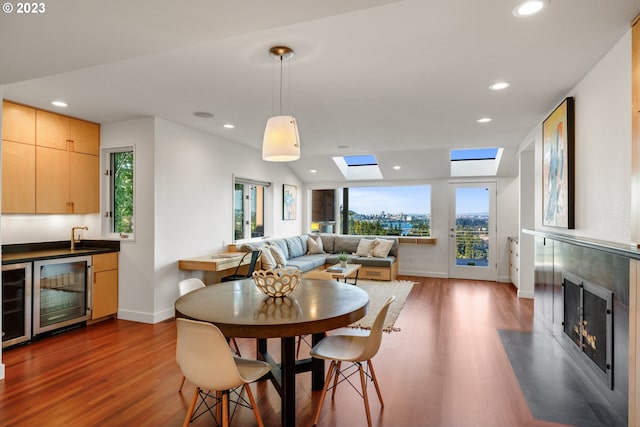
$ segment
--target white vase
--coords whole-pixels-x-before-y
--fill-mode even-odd
[[[347,265],[347,261],[340,261],[341,268],[342,267],[346,267]]]

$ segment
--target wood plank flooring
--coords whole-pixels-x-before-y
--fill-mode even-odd
[[[497,329],[530,330],[532,323],[533,301],[519,300],[512,285],[492,282],[412,277],[400,278],[417,281],[395,325],[403,330],[384,335],[381,349],[374,360],[385,403],[382,410],[371,387],[370,391],[373,425],[379,427],[501,427],[557,427],[561,425],[533,420],[499,338]],[[187,382],[182,393],[177,392],[182,376],[175,362],[175,322],[171,320],[154,325],[117,320],[111,320],[2,352],[7,377],[0,383],[0,426],[82,427],[91,426],[181,426],[194,387]],[[319,426],[366,426],[363,402],[353,390],[344,383],[338,390],[334,401],[327,396]],[[310,392],[309,373],[297,375],[297,424],[310,427],[320,392]],[[252,384],[266,426],[280,425],[279,398],[270,383]],[[232,426],[255,426],[256,422],[250,409],[240,409],[232,421]],[[254,341],[239,340],[244,356],[255,355]],[[192,426],[216,426],[215,422],[206,415],[195,421]],[[270,340],[270,351],[278,354],[277,340]]]

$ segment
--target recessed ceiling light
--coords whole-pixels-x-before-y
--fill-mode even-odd
[[[479,119],[478,118],[477,123],[487,123],[492,121],[492,119],[488,117],[484,117]]]
[[[494,90],[502,90],[508,88],[510,85],[510,83],[506,82],[496,82],[489,87],[489,89]]]
[[[65,102],[60,100],[51,101],[52,105],[59,107],[66,107],[69,105]]]
[[[351,148],[347,145],[340,145],[336,147],[339,149],[347,149]]]
[[[519,4],[514,8],[512,12],[514,16],[519,17],[525,17],[533,15],[539,12],[543,9],[549,4],[548,0],[525,0]]]
[[[232,129],[236,127],[232,124],[226,123],[228,124],[224,124],[223,127],[228,129]]]
[[[392,167],[394,168],[393,169],[397,170],[401,169],[401,166],[397,165],[396,165]]]
[[[209,119],[214,117],[214,115],[213,114],[209,112],[197,111],[198,112],[194,112],[193,115],[199,118],[204,118]]]
[[[315,169],[310,169],[310,171],[308,172],[313,173],[317,173],[317,170]]]

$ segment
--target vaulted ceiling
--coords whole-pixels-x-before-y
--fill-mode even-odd
[[[528,142],[524,139],[627,31],[634,16],[640,11],[640,0],[553,0],[541,14],[524,19],[511,14],[517,2],[500,0],[322,0],[245,0],[241,1],[199,0],[172,3],[164,0],[60,0],[45,2],[44,14],[0,13],[0,78],[5,98],[50,110],[53,99],[63,99],[70,104],[62,113],[102,123],[154,115],[225,138],[230,143],[260,148],[266,119],[279,109],[274,104],[274,79],[279,69],[267,52],[271,46],[283,44],[292,47],[296,54],[286,68],[285,109],[298,119],[303,157],[287,165],[306,183],[337,182],[344,180],[330,156],[352,154],[375,154],[385,180],[423,180],[449,176],[449,150],[453,148],[504,147],[499,176],[517,175],[516,151]],[[504,91],[489,91],[490,84],[506,80],[512,85]],[[198,118],[193,112],[210,112],[214,118]],[[481,117],[492,117],[490,123],[476,123]],[[232,129],[222,128],[227,122],[236,126]]]

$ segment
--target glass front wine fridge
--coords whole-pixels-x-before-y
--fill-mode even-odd
[[[91,256],[86,256],[46,260],[34,262],[33,327],[34,335],[56,330],[84,323],[88,319],[87,302],[89,298],[88,293],[91,287]]]
[[[27,341],[31,339],[31,310],[32,306],[31,293],[32,288],[31,277],[31,263],[20,263],[18,264],[10,264],[2,266],[2,347],[7,347]]]

